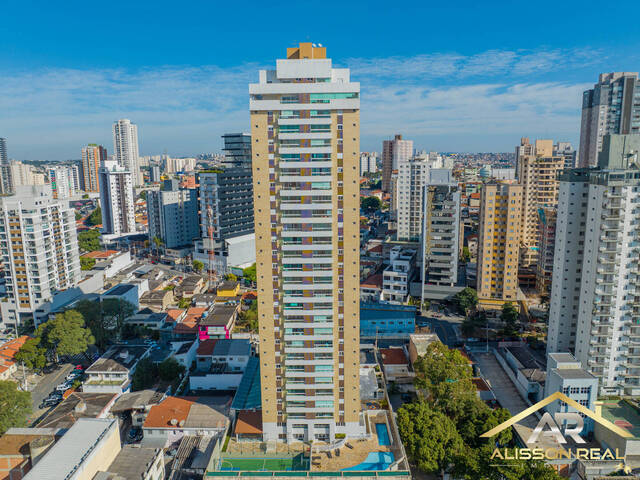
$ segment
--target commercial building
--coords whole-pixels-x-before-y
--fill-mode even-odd
[[[400,161],[405,161],[413,156],[413,140],[403,140],[401,135],[395,135],[393,140],[383,140],[382,161],[383,176],[382,181],[382,190],[387,193],[391,193],[391,179],[393,171],[397,170]]]
[[[579,166],[583,168],[594,167],[598,164],[598,154],[602,149],[604,136],[610,134],[640,134],[640,98],[638,94],[640,90],[640,83],[637,72],[613,72],[600,74],[598,82],[593,89],[586,90],[583,94],[579,159]]]
[[[197,190],[179,188],[178,179],[165,180],[160,190],[149,190],[146,197],[149,234],[150,243],[155,236],[162,240],[166,248],[176,248],[191,245],[199,238],[200,232]]]
[[[50,300],[56,292],[76,286],[80,279],[80,267],[74,211],[64,203],[54,199],[49,184],[40,186],[17,187],[14,195],[0,198],[0,250],[2,254],[2,266],[6,282],[6,301],[0,302],[3,324],[15,324],[23,316],[30,316],[39,305]]]
[[[251,169],[245,166],[223,168],[198,173],[200,222],[200,235],[202,239],[196,243],[194,258],[203,262],[207,271],[209,267],[209,251],[213,250],[215,263],[213,267],[220,274],[227,272],[230,266],[241,266],[255,262],[254,223],[254,206],[252,173]],[[209,241],[213,237],[213,244]]]
[[[407,338],[415,332],[416,306],[392,304],[387,302],[360,302],[360,337],[386,338]]]
[[[453,176],[451,170],[443,169],[431,169],[429,179],[423,194],[421,249],[422,255],[420,259],[422,267],[421,275],[423,296],[428,298],[430,289],[439,290],[443,287],[454,287],[458,281],[458,263],[460,247],[460,205],[461,197],[458,185]]]
[[[100,203],[102,215],[102,232],[109,235],[120,236],[136,233],[135,216],[135,207],[132,175],[126,168],[111,160],[106,160],[99,170]]]
[[[542,207],[553,207],[557,205],[558,188],[557,175],[564,167],[564,158],[553,154],[553,140],[536,140],[533,150],[533,154],[518,154],[516,173],[518,183],[522,185],[523,191],[521,209],[520,268],[526,268],[536,264],[538,255],[538,243],[540,237],[538,219],[538,209]],[[525,145],[518,147],[524,149]]]
[[[581,169],[565,172],[560,176],[560,190],[556,229],[556,243],[549,316],[548,353],[571,352],[582,365],[599,379],[600,393],[640,395],[640,329],[637,324],[640,313],[640,231],[638,221],[638,206],[640,202],[640,178],[638,156],[640,149],[640,135],[607,135],[603,139],[598,169]]]
[[[503,182],[495,184],[488,184],[482,189],[479,231],[478,262],[478,275],[477,288],[479,301],[481,306],[500,308],[505,301],[516,301],[518,290],[518,261],[523,191],[523,186],[510,183]]]
[[[253,152],[253,168],[260,337],[263,436],[266,441],[334,441],[337,434],[355,437],[364,434],[359,392],[359,170],[359,83],[351,82],[349,70],[333,68],[324,48],[304,43],[287,50],[287,58],[277,60],[277,69],[260,71],[260,83],[249,85]]]
[[[132,178],[133,186],[139,186],[143,184],[142,174],[140,170],[137,125],[132,123],[127,119],[121,119],[113,124],[114,158],[118,164],[131,174]]]
[[[224,155],[224,164],[230,166],[251,168],[251,135],[248,133],[231,133],[222,135],[224,143],[223,149]]]
[[[99,179],[98,172],[100,167],[107,159],[107,151],[103,146],[95,144],[90,144],[82,148],[82,174],[84,191],[89,192],[99,192]]]

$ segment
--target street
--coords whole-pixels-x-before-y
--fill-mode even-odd
[[[64,381],[65,378],[73,368],[74,364],[62,364],[57,370],[38,378],[38,384],[31,390],[33,410],[33,413],[30,418],[30,421],[33,421],[41,416],[47,409],[40,410],[39,406],[44,398],[48,397],[55,387]]]
[[[424,316],[418,316],[416,319],[416,325],[420,326],[425,325],[429,327],[433,333],[436,333],[443,344],[452,347],[459,343],[459,325],[463,322],[463,317],[455,314],[449,314],[437,313],[438,317],[434,317],[432,311],[427,311]]]

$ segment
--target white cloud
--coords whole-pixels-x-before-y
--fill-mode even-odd
[[[8,138],[10,155],[19,158],[61,159],[78,157],[81,145],[98,141],[111,150],[111,123],[118,118],[128,117],[139,125],[142,153],[156,153],[166,148],[172,154],[190,154],[221,149],[221,133],[248,130],[248,82],[257,81],[259,65],[245,64],[233,68],[168,66],[131,71],[120,69],[44,69],[26,72],[0,72],[0,134]],[[497,149],[511,137],[510,146],[522,135],[535,136],[539,132],[574,140],[579,128],[580,94],[590,83],[540,81],[542,75],[599,60],[598,52],[571,50],[507,51],[493,50],[470,56],[455,54],[420,55],[408,58],[350,59],[340,63],[352,68],[352,78],[362,84],[362,122],[363,148],[379,148],[379,140],[397,132],[437,145],[438,150],[474,149],[472,138],[492,139]]]

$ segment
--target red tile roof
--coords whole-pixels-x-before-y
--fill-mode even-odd
[[[13,365],[15,363],[14,358],[17,352],[24,344],[30,337],[25,335],[17,338],[0,345],[0,364],[7,366]],[[5,367],[2,371],[6,370]]]
[[[120,253],[119,251],[115,250],[106,250],[104,251],[97,251],[89,252],[85,254],[81,255],[81,257],[85,258],[104,259],[109,258],[114,255]]]
[[[178,427],[181,421],[185,422],[188,416],[191,407],[197,399],[197,397],[177,397],[169,396],[161,403],[152,407],[144,422],[143,427],[149,428],[158,427],[169,427],[174,426]],[[175,419],[175,425],[171,422]]]
[[[262,425],[262,411],[250,411],[244,410],[239,412],[238,411],[236,426],[235,424],[234,434],[263,434]]]
[[[383,283],[383,275],[381,274],[375,274],[370,276],[362,282],[361,283],[361,289],[362,287],[369,288],[381,288]]]
[[[216,342],[217,344],[217,339],[207,339],[202,341],[201,341],[197,350],[197,355],[208,356],[212,355]]]
[[[399,348],[388,348],[384,349],[379,349],[382,357],[382,363],[385,365],[408,365],[408,360],[405,353],[403,349]]]

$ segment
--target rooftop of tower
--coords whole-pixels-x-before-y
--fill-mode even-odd
[[[311,43],[301,42],[298,47],[287,48],[287,59],[326,59],[326,48],[319,44],[318,45]]]

